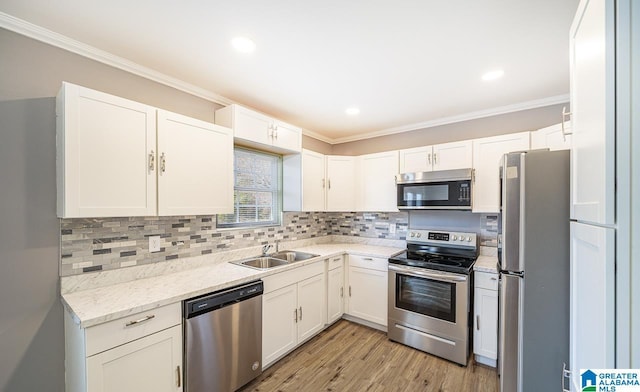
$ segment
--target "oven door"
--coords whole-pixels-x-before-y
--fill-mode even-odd
[[[397,323],[452,339],[466,337],[468,332],[469,292],[469,276],[421,268],[402,266],[389,264],[389,322]]]

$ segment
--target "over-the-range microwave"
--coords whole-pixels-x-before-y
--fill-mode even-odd
[[[473,169],[459,169],[442,171],[407,173],[396,175],[397,193],[397,207],[402,210],[421,209],[431,209],[472,210],[472,197]]]

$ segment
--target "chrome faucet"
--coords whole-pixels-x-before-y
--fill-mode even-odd
[[[270,244],[267,244],[262,247],[262,256],[267,256],[267,252],[274,246]]]

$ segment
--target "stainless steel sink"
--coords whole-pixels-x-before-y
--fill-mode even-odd
[[[287,250],[283,250],[269,255],[271,257],[278,259],[285,260],[288,262],[295,262],[305,260],[320,256],[316,254]]]
[[[258,257],[244,260],[236,261],[231,262],[231,263],[252,268],[261,269],[267,269],[276,267],[288,264],[286,260],[270,257]]]

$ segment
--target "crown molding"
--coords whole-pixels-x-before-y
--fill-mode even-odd
[[[303,129],[302,131],[303,135],[316,139],[329,144],[335,144],[334,139],[330,138],[326,136],[313,131],[307,129]]]
[[[215,93],[133,62],[73,39],[5,13],[0,12],[0,27],[39,41],[125,71],[162,84],[221,105],[228,105],[236,102]]]
[[[363,134],[332,139],[326,143],[334,144],[338,144],[401,133],[444,125],[494,116],[543,107],[569,102],[569,94],[564,94],[540,99],[483,110],[471,112],[455,116],[445,117],[438,119],[380,130]]]

